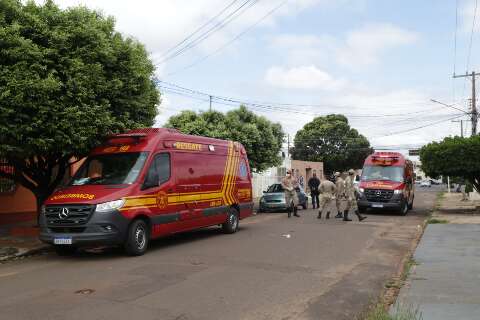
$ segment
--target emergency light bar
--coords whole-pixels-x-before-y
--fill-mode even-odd
[[[140,138],[144,138],[148,135],[145,133],[126,133],[124,134],[118,134],[110,136],[107,139],[107,141],[109,141],[117,139],[131,139],[135,140],[135,144],[139,143]]]
[[[372,156],[372,161],[380,164],[389,165],[399,160],[400,156],[399,154],[395,153],[381,152],[383,153],[377,153],[373,155]]]

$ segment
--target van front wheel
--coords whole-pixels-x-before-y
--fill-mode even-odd
[[[132,256],[136,256],[143,255],[146,251],[148,246],[149,240],[149,235],[150,235],[148,226],[146,222],[140,219],[132,222],[129,227],[126,241],[124,247],[127,254]]]
[[[239,222],[239,215],[238,210],[232,207],[228,210],[227,218],[226,222],[222,224],[222,228],[224,233],[231,234],[236,232],[238,228]]]

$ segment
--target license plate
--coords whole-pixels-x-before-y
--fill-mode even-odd
[[[372,208],[383,208],[383,204],[372,204]]]
[[[57,237],[59,238],[54,238],[54,244],[61,245],[71,245],[72,243],[72,238],[70,237]]]

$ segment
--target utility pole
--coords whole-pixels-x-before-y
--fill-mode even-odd
[[[463,122],[466,120],[452,120],[452,122],[456,122],[458,123],[459,121],[461,128],[461,136],[463,139],[464,135]]]
[[[290,136],[291,135],[287,134],[287,158],[290,159]]]
[[[212,95],[209,95],[209,110],[211,113],[212,109]]]
[[[465,75],[453,75],[453,78],[471,77],[472,79],[472,87],[471,108],[471,112],[472,132],[472,136],[477,134],[477,125],[478,115],[476,105],[476,87],[475,83],[476,77],[480,74],[476,74],[474,70],[473,72],[464,74]]]

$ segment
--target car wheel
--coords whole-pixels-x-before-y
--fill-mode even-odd
[[[128,230],[127,239],[124,246],[125,250],[128,255],[134,256],[138,256],[143,255],[146,251],[148,246],[150,234],[148,224],[143,220],[139,219],[132,222]]]
[[[238,210],[233,207],[230,207],[228,211],[226,222],[222,224],[222,228],[224,233],[230,234],[234,233],[238,230],[239,220],[239,214]]]
[[[56,245],[55,244],[54,249],[57,255],[62,256],[69,256],[75,254],[77,250],[77,247],[73,246],[65,245]]]

